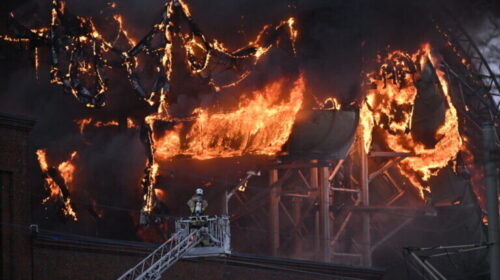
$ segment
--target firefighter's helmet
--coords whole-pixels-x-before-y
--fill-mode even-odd
[[[203,195],[203,189],[201,188],[197,188],[195,193],[198,195]]]

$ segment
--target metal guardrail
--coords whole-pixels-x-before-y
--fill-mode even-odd
[[[185,257],[208,256],[230,254],[230,239],[231,237],[230,232],[229,217],[227,216],[216,217],[200,216],[193,216],[191,217],[177,220],[175,226],[177,232],[186,232],[186,229],[194,226],[201,225],[205,228],[204,234],[205,236],[203,240],[207,242],[201,247],[197,247],[190,250],[183,256]]]

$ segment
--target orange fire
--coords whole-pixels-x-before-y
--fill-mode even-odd
[[[208,39],[195,27],[188,5],[182,0],[166,2],[161,22],[154,25],[150,33],[139,41],[134,40],[125,28],[123,16],[115,14],[113,18],[118,30],[112,38],[107,38],[106,33],[100,33],[92,18],[79,16],[70,16],[81,30],[75,34],[58,30],[67,28],[64,18],[66,3],[62,0],[52,0],[50,28],[31,30],[41,38],[51,42],[54,36],[60,36],[64,46],[51,49],[53,58],[76,52],[84,54],[81,58],[67,61],[68,66],[62,67],[58,62],[51,65],[51,82],[60,85],[89,107],[105,106],[102,96],[107,90],[106,69],[114,68],[108,62],[109,57],[118,55],[122,66],[126,68],[129,80],[141,97],[151,105],[157,107],[157,113],[144,119],[149,126],[158,119],[178,122],[176,126],[162,135],[155,135],[148,143],[154,156],[149,155],[144,184],[146,190],[144,210],[150,211],[154,195],[153,189],[158,172],[158,160],[169,159],[176,155],[186,155],[196,159],[206,159],[216,157],[229,157],[247,154],[273,155],[280,151],[282,146],[288,138],[297,113],[302,106],[304,83],[302,76],[292,86],[290,92],[284,93],[290,88],[284,79],[266,86],[263,90],[246,94],[241,97],[238,108],[228,112],[204,108],[198,108],[192,112],[194,117],[188,120],[173,120],[168,111],[168,97],[173,69],[173,45],[177,38],[181,40],[181,46],[186,52],[185,62],[193,75],[200,76],[217,91],[221,89],[234,86],[249,76],[252,68],[271,48],[280,45],[281,40],[289,40],[295,54],[295,42],[298,37],[294,19],[290,18],[277,24],[265,25],[255,39],[242,48],[232,51],[225,48],[222,43],[214,39]],[[148,92],[142,88],[137,72],[141,67],[138,57],[139,53],[153,57],[156,61],[156,70],[159,76],[157,84]],[[96,121],[91,118],[76,120],[81,135],[88,126],[100,127],[119,126],[117,121]],[[234,70],[237,75],[233,80],[224,84],[218,84],[212,74],[217,73],[226,69]],[[95,77],[95,93],[85,85]],[[138,127],[131,119],[127,119],[127,128]],[[35,49],[36,67],[39,68],[38,49]],[[126,52],[120,46],[123,41],[128,44]],[[111,1],[108,7],[115,8],[117,4]],[[156,35],[163,38],[152,40]]]
[[[91,118],[86,118],[78,120],[74,121],[78,125],[79,129],[81,135],[84,131],[87,126],[91,125],[95,127],[104,127],[115,126],[119,126],[119,122],[115,120],[108,121],[106,122],[100,121],[96,121]],[[127,126],[130,127],[130,125],[134,125],[133,124],[132,120],[127,119]]]
[[[50,195],[42,201],[46,203],[50,200],[59,200],[63,202],[65,207],[63,209],[64,214],[69,217],[71,217],[74,221],[78,220],[76,213],[73,209],[71,204],[71,200],[69,196],[64,198],[61,188],[53,179],[48,173],[50,168],[47,159],[46,150],[42,149],[36,150],[36,152],[40,168],[46,174],[45,179],[47,186],[50,191]],[[57,169],[68,189],[70,191],[73,182],[74,174],[76,168],[74,162],[75,157],[77,156],[77,152],[73,152],[68,160],[63,162],[58,165]]]
[[[130,46],[135,46],[137,42],[129,35],[127,30],[123,27],[123,19],[121,15],[115,14],[114,16],[113,14],[113,19],[117,22],[118,26],[118,30],[116,38],[114,40],[113,44],[119,39],[121,35],[123,35],[127,41]],[[116,4],[115,4],[113,7],[112,5],[113,9]]]
[[[74,162],[73,162],[77,154],[77,152],[76,151],[71,154],[71,155],[69,160],[63,162],[58,165],[58,169],[65,182],[68,186],[72,184],[73,180],[73,175],[75,171],[75,167]]]
[[[158,172],[159,166],[156,162],[152,164],[152,166],[148,169],[150,169],[148,173],[149,178],[146,178],[149,180],[149,184],[147,187],[147,192],[145,193],[143,198],[145,203],[144,204],[143,211],[150,213],[153,209],[154,205],[154,201],[155,191],[154,187],[156,183],[156,180],[159,174]]]
[[[37,150],[36,154],[37,154],[38,161],[41,169],[43,172],[47,172],[49,168],[48,165],[46,158],[46,151],[44,150]],[[61,193],[60,189],[51,178],[47,176],[46,179],[47,184],[51,192],[50,196],[48,197],[58,197]],[[47,198],[43,201],[45,202],[48,198]]]
[[[340,110],[342,106],[341,105],[340,101],[337,98],[333,97],[329,97],[325,99],[322,104],[319,104],[322,109]]]
[[[167,200],[167,194],[165,190],[157,188],[154,189],[154,190],[156,198],[163,202],[166,202]]]
[[[86,118],[84,119],[83,119],[75,121],[79,127],[80,134],[83,134],[83,132],[87,125],[88,125],[92,122],[92,118]]]
[[[99,121],[95,122],[94,126],[97,127],[115,126],[117,126],[120,124],[117,121],[113,120],[106,122]]]
[[[151,164],[147,169],[146,176],[143,180],[143,186],[145,190],[143,211],[148,213],[152,211],[154,204],[154,196],[158,197],[158,191],[154,188],[159,171],[159,165],[157,160],[168,160],[178,155],[186,155],[200,160],[218,157],[218,158],[239,156],[247,154],[260,155],[274,155],[280,151],[282,146],[288,139],[297,113],[302,105],[305,88],[304,78],[300,76],[294,83],[285,100],[281,98],[286,91],[284,79],[269,84],[262,90],[242,95],[237,109],[227,112],[212,112],[207,109],[201,108],[194,109],[194,118],[182,120],[172,120],[166,111],[160,111],[145,118],[145,122],[152,128],[155,121],[173,121],[177,122],[172,129],[166,131],[163,135],[157,136],[153,135],[152,144],[154,155]]]
[[[134,122],[134,120],[132,118],[127,118],[127,128],[135,128],[139,126]]]
[[[18,43],[29,43],[30,41],[29,39],[23,38],[16,38],[6,35],[0,35],[0,40],[7,41],[5,42]]]
[[[284,91],[285,80],[275,81],[260,91],[255,91],[248,95],[243,95],[240,99],[238,109],[228,112],[218,112],[212,113],[208,109],[198,108],[194,110],[195,117],[185,136],[181,135],[181,131],[188,123],[180,121],[174,128],[155,138],[155,156],[161,160],[166,160],[180,154],[188,155],[196,159],[203,159],[239,156],[246,154],[267,155],[273,155],[280,151],[282,146],[288,138],[297,113],[302,106],[304,87],[304,79],[301,77],[295,81],[286,101],[280,101],[280,97]]]
[[[422,190],[428,187],[427,182],[433,176],[437,175],[438,171],[455,159],[462,146],[462,139],[459,132],[457,112],[451,100],[448,90],[448,85],[443,72],[436,68],[436,73],[438,77],[446,103],[444,123],[437,130],[434,138],[438,141],[433,148],[428,148],[421,143],[415,141],[410,132],[413,107],[417,93],[415,85],[418,73],[413,75],[406,72],[402,83],[384,82],[376,72],[368,75],[370,83],[374,85],[373,89],[368,90],[365,101],[360,111],[360,116],[366,152],[369,152],[374,128],[378,127],[388,147],[395,152],[406,153],[413,155],[402,160],[399,165],[401,171],[411,182],[414,186]],[[401,51],[394,51],[387,56],[389,60],[395,59],[394,64],[402,69],[406,69],[405,59],[396,60],[397,57],[404,57],[408,58],[422,69],[428,60],[435,66],[439,63],[432,55],[430,45],[427,44],[411,56]],[[388,120],[388,124],[384,125],[382,120]],[[388,66],[384,63],[381,68]]]

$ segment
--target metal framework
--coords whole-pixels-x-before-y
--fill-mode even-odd
[[[408,190],[402,189],[391,175],[389,170],[403,159],[412,155],[385,151],[373,151],[367,154],[364,147],[363,137],[358,137],[357,142],[357,156],[360,163],[358,181],[355,176],[350,179],[358,182],[357,199],[353,207],[350,207],[348,214],[345,217],[340,226],[335,232],[330,244],[332,247],[332,259],[339,260],[342,258],[355,258],[359,259],[359,263],[366,266],[372,266],[372,256],[374,251],[396,234],[412,221],[413,217],[408,217],[397,226],[390,230],[385,232],[383,236],[376,241],[372,234],[378,230],[371,220],[371,214],[375,212],[381,212],[390,213],[396,210],[390,207],[408,192]],[[359,241],[354,242],[358,244],[357,252],[349,252],[341,251],[339,247],[339,241],[341,237],[345,232],[355,213],[361,213],[361,237]],[[390,197],[381,205],[373,205],[370,201],[370,183],[379,176],[384,178],[387,183],[393,189],[394,194]],[[388,160],[374,171],[370,172],[370,168],[368,162],[368,158],[384,158]],[[332,187],[331,191],[354,191],[352,190],[343,190]],[[423,209],[405,209],[413,212],[417,212]]]
[[[348,259],[364,266],[371,266],[373,252],[413,220],[412,216],[406,219],[387,233],[382,238],[376,239],[371,236],[377,229],[372,222],[370,217],[373,209],[392,211],[391,205],[409,191],[402,189],[391,176],[389,170],[401,160],[412,155],[390,152],[376,151],[366,155],[361,137],[357,137],[346,158],[340,159],[304,161],[274,165],[268,168],[268,188],[256,195],[252,199],[246,200],[243,193],[235,193],[240,203],[240,209],[236,209],[233,220],[237,220],[243,216],[249,216],[256,221],[255,212],[262,209],[263,203],[268,205],[266,216],[268,217],[267,230],[269,238],[270,254],[277,256],[284,254],[284,248],[291,246],[296,255],[309,255],[313,259],[326,262],[344,262]],[[383,205],[377,206],[370,204],[369,194],[370,182],[382,175],[394,191],[394,195],[389,198]],[[354,246],[350,248],[343,248],[341,240],[353,220],[361,221],[361,234],[355,237],[351,236],[346,236]],[[368,163],[368,157],[387,158],[387,162],[378,169],[370,173]],[[350,197],[352,206],[342,207],[341,212],[345,215],[340,215],[335,203],[337,195],[346,195]],[[353,174],[346,171],[349,167],[344,164],[354,161],[359,162],[358,167],[359,173]],[[347,186],[338,183],[339,175],[354,183]],[[424,212],[424,208],[416,211]]]
[[[436,24],[437,31],[441,34],[455,56],[455,61],[458,57],[458,63],[451,64],[451,61],[442,65],[447,73],[451,83],[457,85],[456,91],[460,93],[461,101],[463,104],[462,112],[466,114],[471,122],[475,124],[478,129],[484,121],[494,122],[498,134],[500,131],[500,83],[498,82],[497,75],[492,70],[487,61],[474,41],[464,28],[456,17],[454,17],[450,11],[446,11],[439,17],[443,19]]]
[[[403,209],[410,215],[393,229],[385,230],[382,238],[374,239],[377,229],[370,217],[374,211],[389,214],[400,210],[391,206],[405,195],[419,195],[415,190],[402,188],[391,175],[390,169],[404,159],[413,155],[381,151],[373,151],[368,154],[364,152],[362,140],[358,140],[352,148],[357,154],[354,158],[358,163],[359,174],[355,176],[349,175],[353,187],[336,186],[334,182],[345,161],[344,159],[332,159],[322,162],[308,162],[281,164],[268,169],[269,181],[268,189],[257,195],[255,199],[245,200],[242,194],[235,194],[243,207],[234,218],[237,219],[246,214],[257,220],[252,214],[267,202],[269,243],[272,255],[280,255],[285,244],[283,231],[290,232],[288,224],[292,226],[291,233],[295,252],[304,251],[303,242],[306,236],[314,236],[313,256],[317,259],[328,262],[351,258],[357,259],[361,265],[372,266],[371,257],[373,252],[412,221],[415,215],[429,215],[436,214],[425,207],[412,209]],[[484,121],[493,122],[498,134],[500,130],[500,85],[495,74],[478,47],[457,19],[449,12],[444,16],[439,16],[440,20],[436,27],[451,50],[440,67],[446,72],[453,95],[454,102],[467,126],[474,126],[476,137]],[[393,196],[379,206],[370,204],[370,185],[377,177],[382,177],[394,191]],[[361,233],[356,239],[349,237],[354,246],[345,250],[339,242],[357,213],[361,214]],[[333,211],[335,196],[340,193],[349,193],[354,201],[346,215],[339,215]],[[368,158],[387,158],[378,170],[369,173]],[[300,183],[300,188],[291,188],[288,181],[293,176],[299,177],[294,184]],[[290,201],[284,201],[288,197],[294,198]]]
[[[417,195],[414,190],[402,188],[392,176],[390,170],[402,160],[413,155],[383,151],[371,151],[368,155],[365,151],[362,137],[358,137],[347,157],[357,162],[359,173],[354,175],[342,170],[346,162],[346,158],[323,160],[307,160],[276,164],[267,168],[268,176],[268,187],[250,199],[246,198],[244,193],[233,190],[225,195],[223,209],[226,214],[229,209],[229,199],[234,196],[241,205],[231,219],[236,220],[244,216],[250,217],[256,225],[267,231],[269,235],[270,254],[277,256],[284,254],[283,248],[291,241],[295,254],[311,253],[312,258],[327,262],[355,259],[362,265],[371,266],[374,251],[413,221],[414,216],[428,213],[426,208],[402,209],[410,213],[400,224],[389,230],[384,229],[384,234],[377,239],[375,234],[378,230],[371,218],[372,213],[389,213],[403,210],[391,206],[406,194]],[[500,87],[495,75],[477,46],[456,19],[448,14],[447,21],[440,22],[436,27],[450,47],[453,59],[446,60],[441,66],[446,72],[454,94],[454,102],[461,102],[461,106],[457,106],[469,123],[479,129],[484,121],[494,122],[498,133],[500,126]],[[193,252],[195,248],[207,231],[216,234],[209,237],[227,252],[230,247],[224,247],[230,235],[222,229],[228,228],[228,220],[211,228],[189,232],[185,221],[176,225],[177,233],[168,241],[127,273],[137,278],[124,276],[118,279],[154,279],[189,251]],[[394,192],[382,205],[374,205],[369,201],[370,185],[381,176]],[[409,255],[434,279],[446,279],[443,275],[415,251],[411,251]],[[361,222],[361,230],[359,236],[346,236],[354,246],[345,249],[339,242],[354,219]],[[341,215],[335,210],[335,197],[339,194],[348,194],[353,202]],[[267,203],[267,226],[261,224],[261,220],[253,215]],[[370,172],[369,158],[387,159],[377,170]],[[338,175],[348,176],[353,185],[343,186],[335,183]],[[288,232],[289,239],[284,238],[284,231]],[[191,253],[197,257],[204,253]],[[255,174],[249,174],[245,182]],[[295,178],[294,182],[290,184],[291,178]]]
[[[465,245],[441,246],[434,247],[418,248],[405,248],[406,253],[411,257],[411,261],[413,261],[417,266],[422,268],[424,273],[423,277],[426,278],[428,277],[433,280],[447,280],[447,278],[431,263],[431,259],[439,257],[450,256],[450,255],[459,254],[485,249],[486,249],[490,246],[487,244],[469,244]]]

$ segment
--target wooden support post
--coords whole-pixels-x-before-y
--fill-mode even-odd
[[[229,212],[228,207],[229,199],[228,195],[229,195],[228,191],[226,190],[223,195],[222,204],[222,214],[227,216],[229,215],[228,212]]]
[[[280,198],[281,186],[273,186],[269,194],[269,225],[271,254],[277,257],[280,243],[279,208]],[[269,185],[272,186],[278,181],[278,169],[273,169],[269,171]]]
[[[316,189],[318,188],[318,168],[316,167],[314,167],[310,169],[310,179],[309,183],[311,188]],[[316,162],[316,160],[311,161],[314,162]]]
[[[320,233],[319,220],[320,222],[319,215],[319,211],[316,210],[314,213],[314,226],[315,224],[314,233],[314,240],[315,260],[319,260],[320,254]]]
[[[328,179],[330,174],[328,167],[320,167],[319,173],[320,185],[319,197],[320,213],[320,240],[321,260],[325,262],[330,262],[330,219],[329,214],[330,204],[330,200],[329,196],[330,192],[330,184]]]
[[[301,212],[302,206],[302,199],[296,197],[292,199],[292,204],[293,210],[292,214],[293,220],[298,229],[293,233],[294,235],[294,251],[296,256],[300,256],[302,252],[302,241],[299,234],[300,230],[298,227],[301,222],[302,218]]]
[[[320,251],[320,237],[319,216],[319,211],[315,209],[314,216],[315,227],[314,230],[314,243],[315,255],[319,257]],[[317,190],[318,188],[318,168],[316,167],[312,167],[314,168],[310,168],[310,172],[309,183],[311,189]],[[317,163],[317,162],[318,161],[315,160],[311,161],[312,164]],[[317,197],[317,193],[316,191],[316,195]]]
[[[361,172],[360,176],[361,198],[361,206],[369,206],[369,181],[368,158],[367,153],[365,150],[364,140],[362,135],[358,133],[358,147],[360,159]],[[369,267],[372,266],[371,249],[370,221],[370,215],[366,210],[362,214],[362,239],[361,243],[362,247],[362,264]]]

